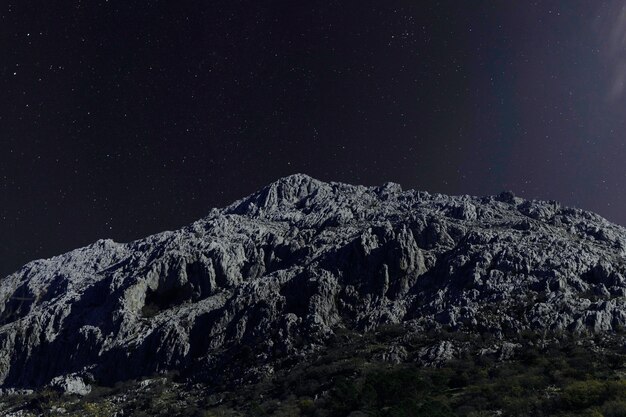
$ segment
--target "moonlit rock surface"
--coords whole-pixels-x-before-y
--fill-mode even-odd
[[[237,371],[243,379],[246,373],[269,374],[277,360],[314,353],[340,327],[365,332],[383,324],[400,323],[413,332],[445,327],[468,332],[487,332],[505,343],[508,336],[526,330],[588,332],[612,332],[626,326],[626,230],[592,213],[560,206],[554,202],[525,201],[508,192],[492,197],[447,196],[402,189],[396,184],[368,187],[318,181],[302,174],[283,178],[256,193],[179,230],[165,232],[125,244],[104,240],[47,260],[33,261],[0,282],[0,386],[30,388],[59,384],[87,392],[87,382],[108,383],[173,370],[195,377],[217,380],[234,368],[242,351],[254,357],[258,368]],[[423,351],[424,360],[435,363],[453,356],[457,347],[442,342]],[[404,352],[390,350],[390,361],[401,361]]]
[[[50,386],[59,390],[65,394],[71,394],[83,396],[88,395],[92,389],[90,385],[86,384],[81,376],[73,375],[63,375],[55,378],[51,381]]]

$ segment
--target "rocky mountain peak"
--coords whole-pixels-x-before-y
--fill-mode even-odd
[[[209,379],[228,374],[242,348],[256,360],[254,366],[233,373],[235,380],[269,374],[277,363],[315,354],[341,328],[363,333],[394,323],[413,333],[445,328],[451,331],[490,335],[501,344],[523,331],[609,333],[626,326],[626,231],[595,214],[549,202],[524,200],[509,193],[486,197],[449,196],[405,189],[393,183],[370,187],[319,181],[301,173],[281,179],[185,228],[126,243],[104,240],[50,259],[33,261],[0,282],[0,384],[4,387],[79,386],[84,393],[91,382],[102,384],[175,370],[191,378]],[[436,364],[441,348],[426,348],[423,361]],[[445,355],[463,350],[458,346],[447,346]]]
[[[282,178],[264,187],[257,192],[235,203],[232,209],[232,213],[241,213],[256,214],[259,210],[268,211],[272,211],[294,206],[306,199],[314,195],[322,190],[327,191],[330,189],[329,185],[304,174],[293,174]]]

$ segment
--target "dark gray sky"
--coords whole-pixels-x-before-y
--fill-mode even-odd
[[[3,1],[0,11],[0,272],[6,274],[32,259],[54,255],[105,237],[125,241],[184,225],[284,175],[302,171],[320,179],[369,184],[397,181],[407,188],[455,194],[490,194],[509,189],[526,198],[554,199],[597,212],[613,221],[626,225],[626,142],[626,10],[623,1],[363,1],[148,1],[126,0],[43,2]]]

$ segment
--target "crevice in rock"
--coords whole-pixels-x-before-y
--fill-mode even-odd
[[[179,273],[183,278],[172,276],[160,283],[156,290],[147,289],[144,306],[142,308],[142,315],[148,318],[153,317],[166,310],[187,303],[193,303],[209,297],[214,291],[215,283],[215,279],[213,271],[202,262],[198,261],[185,264],[180,269]]]
[[[17,288],[6,303],[0,315],[0,325],[2,325],[10,323],[25,317],[30,311],[37,298],[30,290],[26,284],[24,284]]]
[[[190,283],[188,283],[183,286],[170,288],[165,290],[157,289],[156,291],[148,290],[146,294],[145,303],[142,309],[142,315],[148,318],[153,317],[166,310],[182,304],[186,301],[191,299],[193,289]]]

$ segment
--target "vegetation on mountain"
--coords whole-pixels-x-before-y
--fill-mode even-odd
[[[340,331],[326,349],[310,360],[286,364],[272,376],[252,384],[236,387],[183,383],[179,375],[171,374],[141,381],[129,381],[109,387],[96,387],[87,397],[66,396],[47,390],[30,395],[4,397],[0,409],[8,415],[35,416],[142,416],[236,417],[243,416],[380,417],[581,416],[626,417],[626,352],[623,335],[597,336],[562,334],[542,335],[527,333],[519,335],[515,352],[509,359],[503,360],[490,350],[492,338],[470,336],[454,332],[435,332],[424,335],[402,333],[398,327],[389,326],[365,335]],[[411,360],[420,348],[441,341],[469,344],[470,348],[459,357],[435,367],[423,367]],[[407,350],[407,360],[400,363],[381,361],[382,354],[399,347]],[[11,414],[19,409],[23,414]]]

